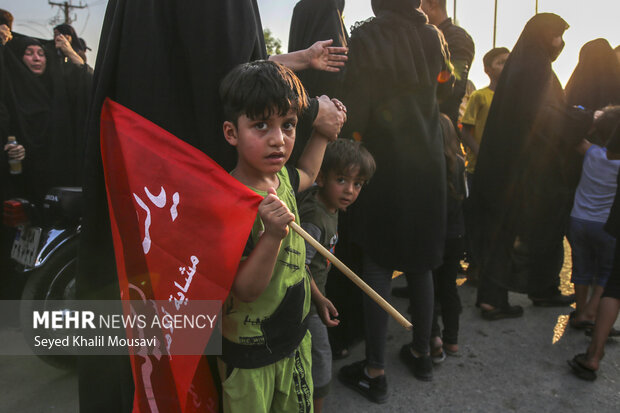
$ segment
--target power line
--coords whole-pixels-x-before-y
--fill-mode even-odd
[[[66,1],[62,3],[56,3],[48,0],[48,4],[54,7],[54,6],[58,7],[63,11],[64,15],[64,24],[72,24],[73,20],[70,15],[71,9],[82,9],[87,7],[87,5],[83,5],[81,1],[79,5],[73,5],[70,0]]]

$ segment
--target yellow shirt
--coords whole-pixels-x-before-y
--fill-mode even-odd
[[[494,94],[494,91],[487,87],[475,91],[471,96],[461,122],[464,125],[470,125],[474,127],[473,136],[477,143],[480,144]],[[470,173],[474,173],[476,162],[476,157],[471,149],[466,147],[466,170]]]

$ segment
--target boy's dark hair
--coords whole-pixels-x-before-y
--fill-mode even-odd
[[[344,138],[340,138],[335,141],[330,142],[327,146],[320,171],[325,176],[332,172],[338,175],[348,175],[354,168],[359,168],[358,176],[367,182],[374,175],[376,168],[375,160],[368,150],[359,142]]]
[[[252,119],[265,119],[276,113],[280,116],[285,116],[291,109],[299,115],[308,107],[308,99],[307,94],[301,82],[291,70],[277,63],[268,61],[257,61],[237,66],[226,75],[220,86],[220,95],[223,105],[224,119],[235,124],[240,116],[245,115]]]
[[[505,54],[510,53],[509,49],[505,47],[498,47],[492,49],[484,55],[483,60],[484,67],[486,68],[490,67],[493,63],[494,60],[499,56]]]
[[[620,125],[620,105],[610,105],[602,109],[603,114],[594,121],[593,126],[593,130],[588,139],[593,143],[602,146],[607,146],[609,150],[614,149],[613,152],[620,152],[620,142],[617,142],[620,136],[614,138],[614,133],[619,131],[618,128]]]
[[[616,52],[620,52],[620,45],[619,45],[615,47],[614,50]]]
[[[8,28],[12,30],[12,26],[14,18],[12,14],[4,9],[0,9],[0,26],[1,24],[5,24],[9,27]]]

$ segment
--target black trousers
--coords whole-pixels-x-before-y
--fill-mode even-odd
[[[443,335],[439,326],[437,306],[435,306],[431,337],[437,337],[441,336],[443,341],[448,344],[458,344],[459,319],[462,308],[456,284],[457,273],[465,244],[464,238],[453,238],[446,240],[444,256],[444,262],[440,267],[433,271],[433,277],[435,290],[435,301],[439,306],[441,310],[441,317],[443,325]]]

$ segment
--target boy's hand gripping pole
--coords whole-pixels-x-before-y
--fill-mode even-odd
[[[288,225],[305,240],[314,247],[316,251],[329,260],[344,274],[399,323],[406,329],[411,330],[413,325],[382,297],[370,287],[358,276],[341,261],[331,253],[296,223],[293,221]]]

